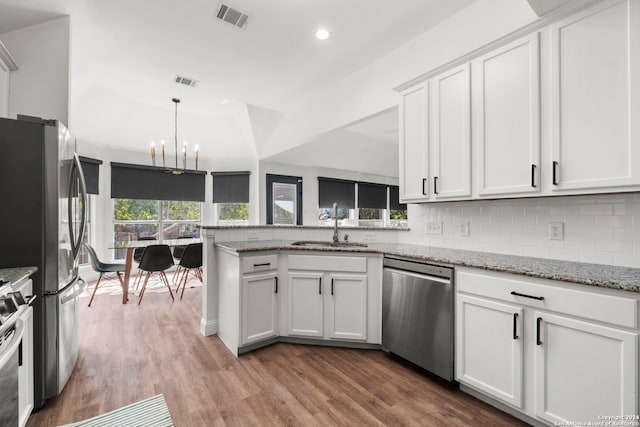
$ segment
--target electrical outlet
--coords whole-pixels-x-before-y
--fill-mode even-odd
[[[564,239],[564,235],[563,224],[562,222],[551,222],[553,223],[549,223],[549,240],[562,240]]]
[[[442,224],[442,222],[428,222],[427,225],[427,234],[442,234],[443,229]]]
[[[460,236],[469,236],[470,234],[470,224],[467,220],[467,222],[463,222],[459,224],[459,232]]]

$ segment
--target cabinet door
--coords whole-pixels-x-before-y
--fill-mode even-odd
[[[323,337],[324,333],[323,324],[324,320],[323,311],[324,306],[323,301],[324,286],[322,273],[316,273],[298,272],[296,273],[289,273],[289,280],[288,293],[289,297],[288,316],[288,331],[289,335],[318,337]]]
[[[540,163],[540,94],[539,51],[538,32],[528,37],[507,45],[480,58],[473,63],[473,73],[477,90],[476,140],[478,145],[478,191],[480,195],[490,195],[535,192],[540,191],[539,167]]]
[[[356,340],[361,340],[365,341],[367,337],[367,275],[342,274],[329,274],[330,299],[328,312],[329,318],[329,338]]]
[[[636,81],[640,71],[640,4],[636,1],[618,1],[607,2],[555,24],[551,27],[552,47],[552,144],[553,190],[580,189],[634,185],[640,184],[640,135],[638,131],[640,111],[640,84]]]
[[[519,408],[523,406],[523,308],[516,306],[458,294],[456,304],[456,377],[459,381]]]
[[[537,332],[535,354],[535,375],[536,385],[535,408],[536,415],[552,423],[563,423],[581,421],[599,421],[599,416],[612,415],[632,415],[638,413],[637,400],[638,363],[637,354],[638,339],[637,334],[542,312],[534,312]]]
[[[25,325],[21,346],[21,353],[20,364],[18,369],[19,383],[19,416],[20,426],[25,426],[34,406],[34,390],[33,337],[33,311],[31,306],[20,317],[24,321]]]
[[[277,275],[273,272],[265,274],[248,276],[243,277],[242,288],[242,332],[241,343],[246,344],[278,335],[277,326],[277,300],[278,290]]]
[[[410,201],[423,201],[428,199],[428,178],[429,174],[428,165],[428,109],[429,89],[428,82],[408,90],[401,95],[400,110],[399,142],[400,176],[400,199],[405,202]]]
[[[432,138],[434,162],[433,169],[434,176],[431,185],[432,192],[436,198],[462,197],[471,195],[470,173],[471,169],[470,158],[471,151],[470,138],[470,81],[469,65],[468,63],[437,76],[430,80],[433,92],[432,115],[431,127],[433,131]]]

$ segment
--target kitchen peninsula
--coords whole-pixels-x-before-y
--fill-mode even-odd
[[[235,355],[266,345],[281,341],[380,349],[382,324],[382,283],[383,257],[390,255],[455,267],[455,377],[463,390],[528,421],[551,424],[561,419],[590,419],[602,413],[636,414],[638,410],[638,302],[640,298],[640,269],[497,254],[398,243],[397,234],[382,230],[339,230],[352,234],[350,240],[367,246],[331,246],[331,230],[327,228],[253,226],[246,228],[202,227],[205,240],[205,277],[201,331],[205,336],[217,333]],[[308,240],[324,241],[328,243],[307,245],[293,244]]]

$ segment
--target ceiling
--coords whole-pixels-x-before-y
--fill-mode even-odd
[[[226,3],[249,14],[250,20],[243,30],[214,18],[219,0],[108,0],[0,0],[0,34],[65,15],[71,15],[71,67],[69,126],[78,139],[99,146],[147,151],[151,140],[174,140],[174,97],[180,97],[178,135],[192,144],[199,144],[202,158],[258,158],[274,127],[299,99],[327,86],[405,43],[475,0],[269,0],[233,0]],[[340,130],[335,134],[320,135],[314,141],[326,140],[368,158],[384,155],[387,163],[393,149],[397,165],[397,123],[392,124],[388,112]],[[318,156],[295,154],[296,161],[325,163],[335,159],[331,151],[318,150],[311,142],[303,144]],[[196,88],[179,85],[173,81],[177,74],[198,80]],[[313,36],[320,25],[332,33],[331,39],[320,41]],[[367,169],[369,161],[351,163],[351,168]],[[375,173],[372,169],[359,172]]]

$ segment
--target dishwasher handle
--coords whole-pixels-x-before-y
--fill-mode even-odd
[[[421,279],[426,279],[431,281],[440,283],[449,285],[452,281],[449,279],[428,275],[417,273],[405,270],[395,269],[397,268],[384,267],[383,270],[407,276],[415,277]]]

